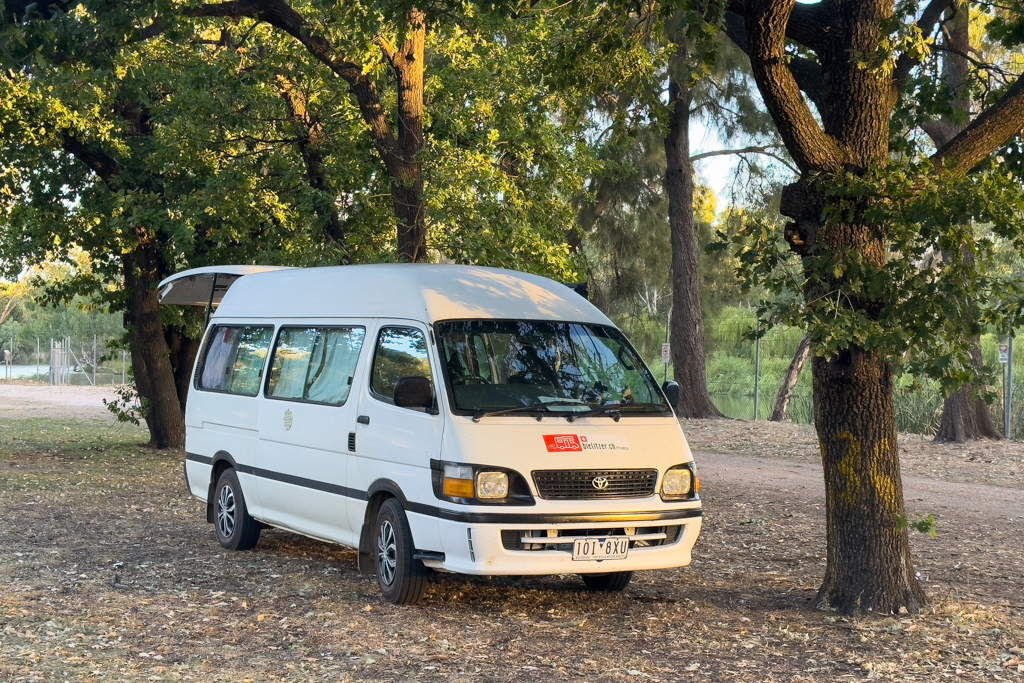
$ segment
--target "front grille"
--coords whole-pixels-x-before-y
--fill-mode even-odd
[[[571,552],[574,538],[596,537],[600,538],[625,535],[626,529],[621,528],[569,529],[557,530],[553,536],[546,530],[527,530],[505,529],[500,532],[502,544],[505,549],[517,551],[561,550]],[[681,525],[659,527],[641,527],[630,530],[635,540],[630,541],[630,549],[636,548],[671,545],[677,541],[680,535]],[[524,537],[530,541],[524,543]]]
[[[532,472],[540,497],[544,499],[559,500],[634,498],[654,496],[658,471],[654,469],[640,470],[542,470]]]

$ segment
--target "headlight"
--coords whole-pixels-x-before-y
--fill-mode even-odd
[[[664,498],[681,498],[689,496],[692,489],[693,475],[689,467],[674,467],[666,472],[663,480],[661,493]]]
[[[495,465],[448,462],[430,459],[431,481],[434,494],[439,499],[462,505],[521,506],[536,505],[529,485],[524,477],[514,470]]]
[[[508,495],[509,489],[509,480],[508,475],[504,472],[482,471],[476,475],[476,497],[479,499],[497,499],[504,498]]]
[[[474,483],[473,470],[472,466],[462,465],[445,464],[443,474],[443,491],[444,495],[458,498],[466,498],[470,499],[474,498]]]

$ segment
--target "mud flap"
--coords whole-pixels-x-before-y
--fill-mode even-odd
[[[372,530],[368,520],[362,526],[360,537],[357,560],[357,568],[361,576],[372,576],[376,574],[376,568],[374,564],[371,549],[371,544]]]

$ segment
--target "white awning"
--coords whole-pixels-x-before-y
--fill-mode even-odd
[[[202,267],[179,272],[163,280],[159,285],[158,299],[162,305],[179,305],[206,306],[211,303],[211,291],[213,304],[219,304],[227,291],[238,279],[246,275],[291,268],[283,266],[242,265],[223,265]]]

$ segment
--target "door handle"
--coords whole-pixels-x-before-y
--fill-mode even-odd
[[[357,422],[360,424],[369,425],[370,423],[370,417],[366,415],[361,415],[357,417]]]

